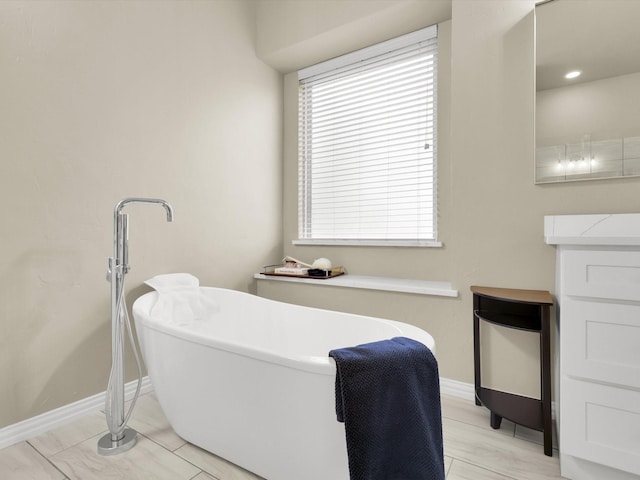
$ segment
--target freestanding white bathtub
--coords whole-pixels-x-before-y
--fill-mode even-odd
[[[434,350],[434,340],[428,333],[416,327],[399,322],[286,304],[231,290],[195,286],[165,287],[159,292],[150,292],[137,299],[133,306],[133,313],[145,363],[159,403],[176,433],[186,440],[269,480],[349,480],[344,424],[337,422],[335,410],[335,361],[327,356],[330,350],[398,336],[411,337]]]

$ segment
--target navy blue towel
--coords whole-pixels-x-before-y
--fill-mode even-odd
[[[405,337],[396,337],[391,339],[330,351],[328,355],[335,359],[337,368],[336,379],[336,410],[338,421],[345,423],[346,440],[350,475],[350,480],[445,480],[444,466],[441,411],[438,368],[436,360],[431,351],[421,343]]]

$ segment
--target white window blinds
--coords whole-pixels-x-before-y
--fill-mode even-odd
[[[437,27],[433,26],[299,71],[299,239],[304,240],[335,240],[433,242],[436,238],[436,206],[435,201],[437,38]]]

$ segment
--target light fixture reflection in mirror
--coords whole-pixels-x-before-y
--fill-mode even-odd
[[[633,176],[640,176],[640,55],[640,30],[637,26],[637,20],[640,16],[640,1],[614,0],[553,0],[536,6],[536,54],[537,58],[536,79],[536,144],[535,183],[546,183]],[[570,71],[581,71],[579,75],[572,78],[564,77]],[[566,28],[570,24],[581,28]]]

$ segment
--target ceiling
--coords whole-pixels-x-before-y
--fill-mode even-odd
[[[538,91],[632,73],[640,72],[640,0],[553,0],[536,6],[536,83]],[[565,80],[564,75],[571,70],[581,70],[583,75],[573,80]]]

